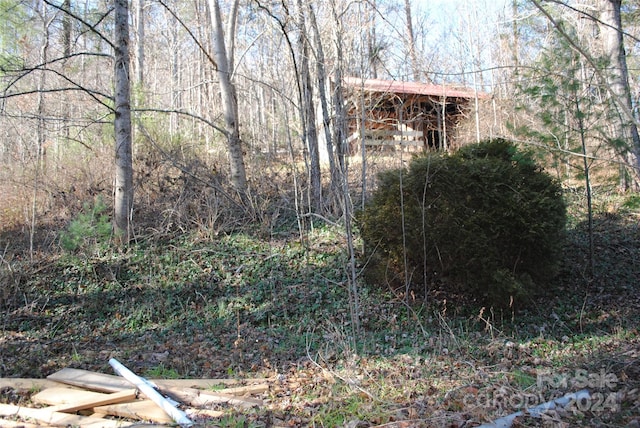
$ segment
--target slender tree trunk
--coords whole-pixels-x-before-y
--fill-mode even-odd
[[[519,8],[518,4],[518,0],[512,0],[511,9],[512,7],[512,15],[511,19],[512,25],[512,40],[511,50],[513,65],[513,75],[517,83],[520,76],[520,51],[519,53],[520,46],[520,42],[521,32],[518,24]]]
[[[36,155],[36,171],[38,171],[43,167],[47,134],[45,118],[46,114],[46,99],[45,95],[46,75],[45,71],[41,71],[39,76],[38,85],[38,111],[37,132]],[[48,61],[49,37],[50,39],[49,28],[50,20],[47,13],[46,4],[42,3],[43,32],[42,36],[43,38],[40,51],[40,62],[45,65]]]
[[[615,102],[628,112],[632,112],[632,102],[623,36],[623,32],[621,16],[621,0],[598,0],[601,12],[599,24],[604,54],[609,63],[609,68],[605,74],[613,96],[618,98]],[[627,115],[624,111],[620,111],[616,125],[616,137],[624,143],[627,149],[622,154],[623,159],[632,170],[631,174],[624,170],[621,179],[621,184],[624,189],[640,190],[640,138],[637,127],[632,118]]]
[[[220,8],[218,0],[208,0],[213,30],[212,35],[215,62],[217,62],[217,74],[221,91],[223,112],[227,137],[232,184],[240,195],[244,198],[247,189],[246,176],[243,153],[239,131],[238,112],[235,88],[231,79],[232,66],[229,62],[226,48]],[[231,33],[228,37],[235,37]],[[230,20],[236,17],[229,17]]]
[[[135,28],[135,81],[136,89],[133,102],[134,106],[139,106],[144,99],[145,85],[144,75],[145,61],[145,30],[144,7],[144,0],[133,0],[134,11],[135,15],[133,21]],[[134,121],[136,125],[134,129],[141,135],[144,131],[143,129],[144,125],[138,116],[138,119]],[[136,136],[132,134],[132,139]]]
[[[234,70],[235,64],[235,46],[238,10],[239,8],[239,0],[233,0],[231,6],[228,18],[226,29],[226,51],[228,60],[230,76],[233,77]]]
[[[367,25],[367,46],[371,76],[372,78],[377,79],[378,77],[378,66],[381,61],[380,53],[381,47],[378,43],[376,33],[377,0],[370,0],[365,6],[366,19]]]
[[[39,193],[41,175],[43,171],[45,163],[45,144],[47,136],[47,132],[45,119],[46,109],[46,100],[45,95],[46,75],[44,69],[39,74],[37,106],[38,112],[35,160],[33,194],[32,199],[30,233],[30,256],[33,257],[34,251],[34,240],[36,231],[37,221],[38,191]],[[50,38],[50,33],[49,28],[51,21],[47,12],[47,5],[43,2],[41,5],[41,17],[43,25],[42,32],[42,42],[40,48],[40,60],[42,64],[46,64],[48,60],[48,53]]]
[[[420,81],[420,73],[418,60],[416,50],[415,43],[415,39],[412,20],[412,16],[410,0],[405,0],[406,28],[409,53],[411,67],[411,71],[413,76],[414,81]]]
[[[303,137],[308,149],[310,166],[309,169],[309,180],[311,188],[310,204],[315,212],[320,212],[322,201],[321,171],[320,164],[318,140],[315,119],[315,110],[313,98],[313,88],[311,74],[309,64],[309,47],[305,22],[305,11],[302,0],[297,0],[298,12],[298,28],[300,36],[298,41],[299,51],[299,61],[298,78],[300,82],[301,94],[301,113],[303,125]]]
[[[68,65],[67,61],[71,54],[72,50],[72,19],[70,13],[64,13],[62,17],[62,35],[63,53],[64,59],[62,63],[63,72],[66,76],[68,72]],[[70,137],[70,126],[69,126],[71,115],[71,110],[72,106],[70,102],[66,101],[62,104],[63,118],[63,133],[64,139],[68,141]],[[62,9],[65,11],[71,11],[71,0],[64,0],[62,4]],[[54,153],[59,153],[58,141],[54,141]]]
[[[320,102],[321,106],[323,123],[323,128],[325,135],[327,156],[330,170],[332,197],[338,197],[340,188],[339,184],[340,176],[339,172],[336,166],[334,144],[333,136],[331,132],[331,115],[330,106],[327,95],[327,75],[325,67],[325,60],[324,49],[318,25],[313,7],[309,4],[308,11],[311,25],[315,41],[316,65]]]
[[[130,93],[129,35],[128,12],[128,0],[115,0],[115,119],[114,123],[116,143],[115,163],[116,169],[114,197],[114,224],[117,240],[125,243],[129,241],[131,233],[131,218],[133,206],[133,180]]]
[[[71,33],[72,27],[71,22],[71,18],[69,14],[65,13],[62,18],[62,40],[64,56],[67,57],[71,54]],[[71,0],[64,0],[61,7],[63,10],[68,11],[71,9]]]
[[[182,107],[183,102],[182,98],[181,81],[182,76],[181,69],[180,43],[179,40],[179,24],[177,18],[173,15],[168,15],[167,19],[169,23],[168,33],[170,48],[171,94],[171,109],[178,112]],[[172,136],[177,134],[180,127],[180,115],[174,112],[170,117],[169,129]]]
[[[584,116],[582,113],[578,94],[575,94],[574,99],[577,116],[583,162],[583,167],[585,179],[586,196],[587,200],[588,222],[589,251],[588,262],[588,271],[589,279],[594,278],[595,255],[594,248],[593,217],[592,196],[592,192],[590,174],[590,167],[587,154],[586,131],[584,121]]]
[[[136,82],[139,86],[141,90],[144,85],[144,67],[145,57],[144,53],[145,39],[145,31],[144,8],[144,0],[135,0],[136,10],[136,58]]]
[[[332,17],[334,22],[333,33],[333,40],[335,64],[333,75],[334,85],[332,97],[334,114],[333,137],[339,165],[339,171],[341,175],[341,180],[346,180],[346,170],[345,157],[349,149],[346,144],[347,135],[347,122],[345,108],[343,81],[344,56],[343,51],[343,27],[341,17],[336,10],[335,3],[332,7]]]
[[[344,35],[342,18],[343,14],[338,11],[336,2],[332,2],[331,9],[333,24],[334,69],[334,87],[332,97],[334,113],[333,138],[338,156],[340,185],[342,192],[343,216],[349,261],[347,268],[349,306],[354,345],[357,345],[360,334],[360,300],[356,264],[356,251],[353,236],[353,225],[352,220],[353,206],[350,194],[348,163],[345,159],[347,149],[346,144],[347,122],[344,104],[343,77],[343,39]],[[367,176],[364,173],[367,164],[363,161],[363,176]],[[363,179],[363,189],[365,188]]]
[[[200,50],[197,58],[198,68],[198,75],[204,78],[205,83],[200,91],[198,91],[199,96],[198,109],[200,115],[204,117],[213,117],[214,114],[212,106],[215,105],[214,100],[213,91],[214,71],[209,62],[206,53]],[[203,23],[197,28],[198,39],[202,41],[203,46],[212,46],[211,31],[206,30],[212,28],[211,19],[211,14],[207,12],[207,3],[196,0],[195,4],[196,18],[198,22]],[[205,139],[208,152],[211,139],[210,133],[205,131],[200,121],[199,129],[199,133]]]

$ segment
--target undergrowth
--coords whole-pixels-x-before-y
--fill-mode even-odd
[[[619,198],[613,211],[610,204],[597,213],[594,230],[597,249],[593,277],[585,269],[588,254],[584,216],[570,201],[570,225],[556,288],[519,310],[485,307],[461,295],[434,293],[409,301],[359,279],[360,331],[351,324],[346,267],[349,262],[342,228],[316,223],[302,244],[296,231],[266,233],[263,228],[206,236],[198,231],[161,239],[141,237],[126,250],[59,251],[33,261],[5,252],[0,261],[3,285],[0,369],[2,377],[43,377],[66,366],[110,373],[108,358],[117,357],[137,373],[161,377],[278,377],[279,383],[267,395],[269,407],[241,412],[227,407],[221,426],[369,426],[404,422],[408,426],[474,425],[519,410],[518,403],[497,400],[508,395],[526,400],[555,398],[580,385],[539,383],[551,376],[575,381],[581,372],[613,374],[619,381],[614,390],[591,388],[596,392],[616,394],[619,406],[614,413],[583,409],[560,417],[574,426],[600,424],[615,426],[626,424],[638,414],[640,375],[638,364],[640,305],[637,280],[640,245],[635,198]]]

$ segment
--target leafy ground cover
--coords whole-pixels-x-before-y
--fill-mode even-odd
[[[266,398],[266,408],[240,412],[230,408],[217,425],[230,427],[249,426],[394,426],[474,426],[588,386],[592,393],[590,402],[578,402],[565,411],[548,413],[542,420],[524,416],[518,426],[634,426],[640,414],[640,284],[640,236],[635,198],[602,201],[594,222],[595,262],[591,277],[587,261],[589,251],[584,215],[574,211],[562,271],[554,291],[516,311],[483,308],[464,298],[433,289],[425,302],[407,301],[358,283],[360,331],[351,324],[347,275],[346,239],[341,228],[317,223],[301,244],[295,231],[267,235],[246,230],[206,239],[194,233],[168,239],[140,239],[125,251],[113,251],[98,243],[86,246],[82,251],[42,252],[31,260],[5,250],[0,275],[3,286],[0,349],[0,377],[43,377],[66,366],[111,373],[107,361],[114,356],[138,373],[156,377],[273,377],[276,381]],[[16,402],[29,399],[2,390],[2,400]],[[3,242],[9,242],[13,235],[3,235]]]

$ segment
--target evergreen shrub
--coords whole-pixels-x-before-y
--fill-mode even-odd
[[[505,306],[535,294],[549,285],[559,266],[566,219],[566,208],[560,184],[538,166],[531,153],[518,149],[512,142],[502,139],[494,139],[466,146],[451,155],[433,152],[414,158],[407,169],[390,170],[380,174],[377,188],[368,204],[357,215],[357,222],[365,247],[365,276],[370,283],[388,284],[405,292],[422,293],[435,287],[445,291],[460,292],[490,305]]]
[[[112,228],[108,213],[108,208],[101,197],[98,197],[93,205],[89,203],[83,204],[83,210],[70,223],[67,228],[60,235],[60,245],[65,251],[72,252],[80,250],[88,250],[98,244],[108,242],[111,236]]]

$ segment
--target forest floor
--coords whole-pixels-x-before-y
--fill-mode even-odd
[[[574,218],[570,226],[562,272],[553,290],[518,310],[493,310],[434,289],[425,301],[403,301],[388,291],[357,283],[357,327],[353,295],[349,293],[345,234],[340,227],[316,223],[301,243],[294,218],[284,219],[267,233],[250,228],[209,238],[196,233],[170,237],[143,236],[123,252],[91,239],[83,239],[74,251],[62,251],[58,245],[39,249],[32,258],[16,249],[21,233],[7,230],[1,236],[0,270],[2,323],[0,327],[0,377],[44,377],[67,366],[112,374],[107,361],[114,356],[138,374],[155,378],[276,378],[279,385],[263,395],[266,405],[249,411],[220,406],[227,416],[208,422],[212,426],[239,427],[281,426],[354,427],[473,427],[585,388],[591,392],[590,397],[538,418],[522,415],[513,426],[568,426],[637,427],[640,421],[640,240],[638,198],[600,204],[594,222],[594,275],[589,275],[586,221]],[[1,402],[28,403],[29,397],[1,391]]]

